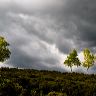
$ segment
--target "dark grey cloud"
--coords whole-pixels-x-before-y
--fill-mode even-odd
[[[90,47],[91,48],[96,46],[95,41],[96,34],[95,30],[96,32],[96,26],[95,28],[96,22],[96,13],[95,15],[96,8],[95,6],[96,2],[95,0],[89,1],[91,0],[80,0],[82,1],[78,0],[73,0],[74,2],[70,4],[70,6],[67,11],[67,13],[72,17],[70,17],[72,21],[77,27],[77,31],[76,29],[77,35],[76,33],[77,41],[81,42],[80,41],[82,42],[81,45],[81,47],[85,47]],[[85,46],[84,45],[82,46],[82,43],[84,43],[85,43]]]
[[[52,0],[32,0],[24,0],[24,3],[19,0],[13,0],[15,1],[9,0],[3,0],[5,1],[0,1],[0,35],[2,35],[7,38],[8,42],[10,42],[10,46],[12,53],[10,60],[7,62],[9,66],[24,68],[48,69],[53,70],[51,69],[58,70],[66,70],[66,67],[63,66],[63,61],[71,49],[76,48],[80,53],[82,49],[87,47],[91,49],[91,50],[95,52],[96,44],[96,22],[95,17],[96,19],[96,12],[95,14],[96,9],[95,4],[96,6],[96,1],[94,0],[90,1],[90,0]],[[95,66],[94,68],[89,69],[91,70],[90,72],[94,71]],[[81,67],[80,71],[81,70],[85,72]]]

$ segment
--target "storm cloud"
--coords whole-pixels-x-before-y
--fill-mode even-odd
[[[96,19],[96,9],[95,4],[96,6],[96,0],[45,0],[22,0],[24,1],[16,0],[1,0],[0,3],[0,35],[4,36],[8,41],[10,44],[11,54],[12,52],[11,57],[7,62],[4,63],[9,66],[23,68],[47,69],[50,70],[59,70],[63,71],[68,70],[63,64],[64,59],[65,59],[67,54],[69,53],[71,49],[76,48],[79,54],[82,50],[82,49],[87,47],[91,49],[92,51],[96,52]],[[75,71],[78,71],[85,72],[83,67]],[[91,74],[95,69],[95,65],[93,69],[92,67],[90,70]]]

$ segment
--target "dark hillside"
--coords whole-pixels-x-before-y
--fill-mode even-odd
[[[13,69],[5,68],[1,68],[0,71],[0,96],[96,96],[96,75],[90,75],[75,73],[62,73],[54,71],[42,71],[27,69],[19,69],[11,68]]]

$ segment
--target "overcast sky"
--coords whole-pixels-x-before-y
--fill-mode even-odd
[[[87,47],[91,49],[92,51],[96,52],[95,47],[96,49],[96,0],[0,0],[0,35],[5,37],[8,41],[10,44],[11,54],[12,52],[11,57],[5,64],[1,64],[0,66],[7,66],[12,67],[27,68],[44,69],[53,70],[68,71],[69,69],[63,65],[64,60],[70,51],[74,48],[76,48],[78,52],[80,59],[82,59],[81,50]],[[74,71],[86,72],[85,71],[85,69],[80,67],[81,68],[74,69]],[[92,73],[96,71],[96,67],[95,66],[90,69],[91,74]]]

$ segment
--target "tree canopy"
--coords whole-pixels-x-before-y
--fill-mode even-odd
[[[87,70],[94,65],[95,60],[95,56],[92,54],[88,48],[86,48],[86,50],[85,48],[83,52],[84,58],[83,66],[87,68]]]
[[[82,66],[87,68],[87,70],[94,65],[95,59],[96,61],[96,56],[93,54],[91,52],[88,48],[86,48],[83,50],[84,60],[81,64],[81,62],[78,57],[77,51],[75,49],[71,51],[73,52],[69,53],[69,56],[68,54],[66,61],[65,59],[64,64],[71,68],[71,72],[72,70],[72,66],[77,66],[77,67],[82,65]]]
[[[5,38],[0,36],[0,62],[4,62],[5,61],[9,58],[10,58],[10,55],[11,53],[8,47],[9,45],[9,44],[5,39]]]
[[[74,66],[74,65],[78,67],[79,65],[80,67],[81,63],[79,59],[78,58],[77,51],[75,49],[73,50],[72,51],[69,55],[68,57],[67,55],[67,58],[64,62],[64,64],[71,68],[71,72],[72,70],[72,66]]]

